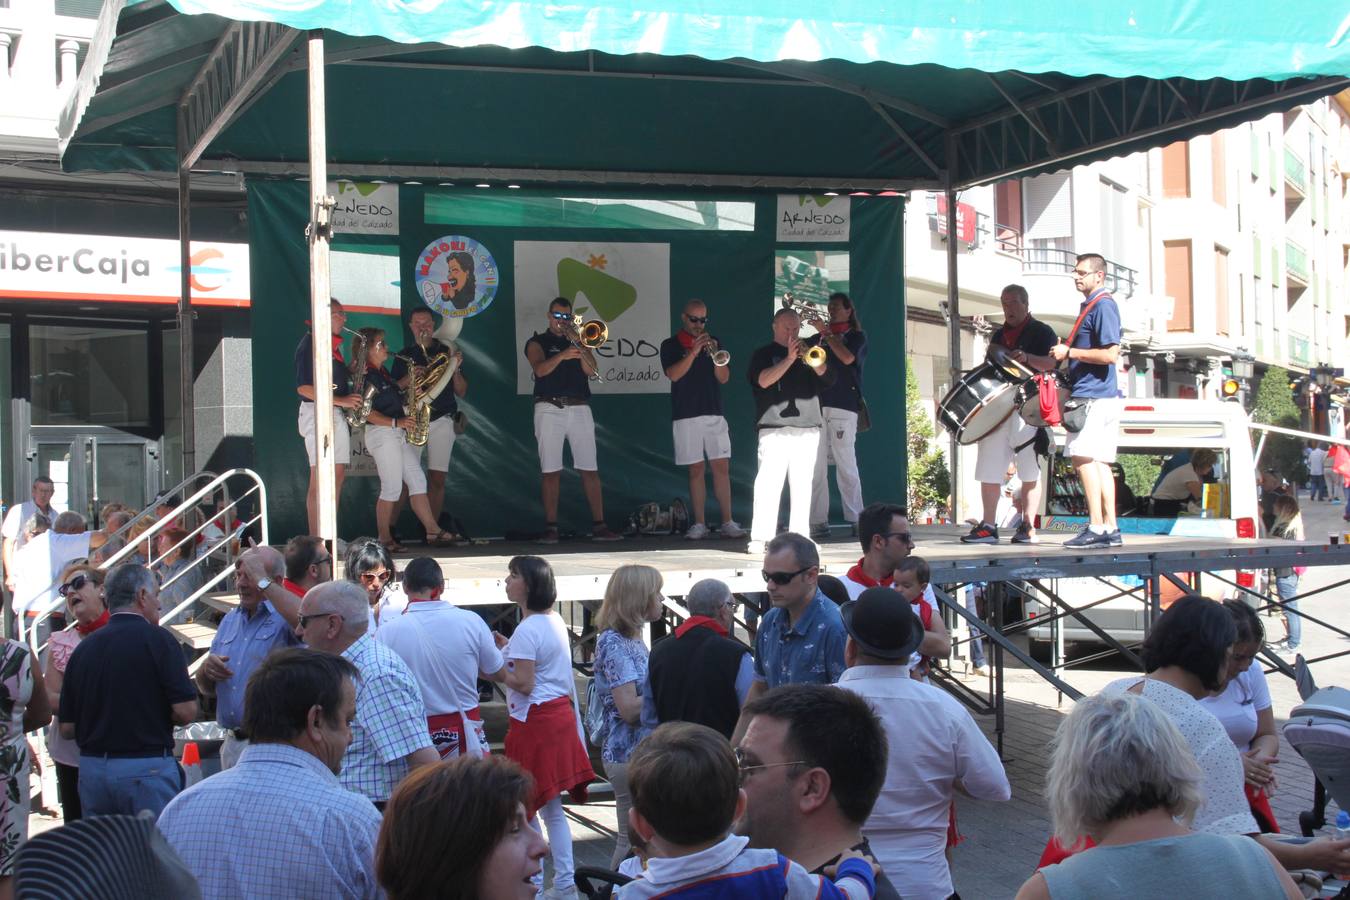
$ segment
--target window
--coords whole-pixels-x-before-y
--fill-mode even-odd
[[[1229,286],[1228,251],[1215,245],[1214,251],[1215,273],[1215,284],[1214,289],[1216,333],[1220,335],[1228,335],[1230,331],[1230,318],[1228,298]]]
[[[1020,179],[1012,179],[995,185],[995,235],[996,249],[1002,252],[1017,253],[1021,251],[1023,230],[1022,187]]]
[[[32,425],[98,425],[147,428],[151,425],[148,341],[146,331],[77,326],[35,325],[30,328]]]
[[[1164,241],[1164,287],[1166,295],[1172,299],[1172,308],[1168,323],[1168,331],[1187,332],[1192,330],[1193,316],[1192,246],[1190,240]]]
[[[1190,196],[1189,146],[1188,141],[1179,141],[1163,148],[1163,197],[1168,198],[1184,198]]]
[[[1100,185],[1101,251],[1107,259],[1124,264],[1129,255],[1128,248],[1128,237],[1131,231],[1128,214],[1126,189],[1102,177]]]
[[[1212,189],[1214,202],[1221,206],[1227,207],[1227,181],[1228,175],[1225,154],[1226,147],[1224,132],[1218,132],[1211,136],[1211,157]]]

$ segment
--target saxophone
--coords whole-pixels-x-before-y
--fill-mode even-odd
[[[363,400],[358,409],[345,409],[344,414],[350,429],[354,430],[364,427],[372,409],[374,396],[376,392],[375,385],[365,385],[367,360],[364,334],[345,327],[343,330],[353,335],[352,350],[352,384],[353,392],[359,394]]]
[[[426,366],[414,366],[412,360],[405,357],[411,374],[404,392],[404,403],[407,414],[414,419],[413,429],[408,430],[406,440],[413,446],[425,446],[428,440],[432,403],[448,385],[457,367],[453,345],[448,346],[446,351],[433,356],[428,354],[427,347],[419,341],[417,345],[422,351],[422,357],[428,361]]]

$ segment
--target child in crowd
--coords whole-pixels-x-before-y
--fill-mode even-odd
[[[741,766],[724,736],[702,725],[673,722],[661,726],[638,745],[629,760],[627,773],[631,795],[630,834],[647,844],[652,854],[643,877],[618,889],[619,900],[660,897],[665,898],[723,897],[806,900],[871,900],[875,891],[875,869],[865,858],[851,850],[839,859],[836,882],[812,874],[772,849],[747,849],[748,838],[731,834],[732,824],[744,813],[746,798],[739,781],[766,766]]]
[[[1276,590],[1287,625],[1287,639],[1271,645],[1271,649],[1277,649],[1293,652],[1299,648],[1301,641],[1301,618],[1298,612],[1298,590],[1300,578],[1306,566],[1277,568],[1273,572]],[[1291,495],[1282,494],[1276,497],[1273,505],[1275,520],[1269,532],[1269,537],[1301,542],[1306,538],[1300,507],[1297,500]]]
[[[909,603],[922,622],[925,632],[924,640],[910,661],[911,676],[919,680],[927,681],[930,667],[930,657],[945,657],[950,651],[950,636],[941,617],[935,614],[935,601],[930,588],[930,566],[923,557],[910,556],[902,559],[893,574],[893,586]]]

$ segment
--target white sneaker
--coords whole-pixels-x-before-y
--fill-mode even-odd
[[[745,537],[747,533],[734,519],[720,525],[719,532],[722,538],[735,539]]]
[[[747,555],[756,556],[763,556],[764,550],[765,542],[761,541],[752,540],[747,543],[746,553]]]
[[[705,524],[699,523],[695,523],[688,528],[685,537],[689,540],[703,540],[707,538],[709,534],[709,530]]]

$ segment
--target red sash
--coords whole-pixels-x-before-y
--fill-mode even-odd
[[[469,755],[487,755],[488,748],[479,708],[476,707],[463,713],[440,714],[427,717],[427,726],[435,748],[442,760],[454,758],[465,754],[465,748],[470,740],[481,749],[481,753]],[[466,734],[466,718],[472,734]]]

